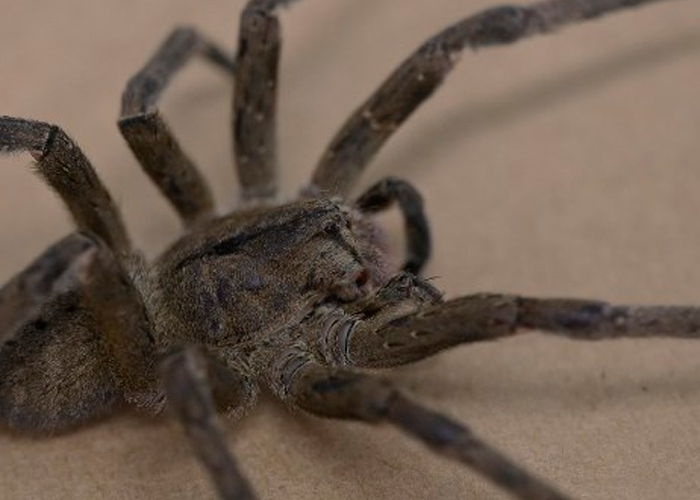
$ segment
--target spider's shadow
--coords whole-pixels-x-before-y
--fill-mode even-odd
[[[293,435],[304,442],[303,460],[317,468],[321,466],[329,478],[323,483],[322,489],[332,488],[338,497],[356,488],[363,492],[362,498],[373,498],[373,494],[385,488],[386,474],[405,478],[412,494],[421,493],[439,498],[447,498],[454,494],[452,485],[439,478],[431,477],[433,463],[420,458],[431,454],[419,444],[389,426],[372,426],[360,422],[327,420],[301,413],[290,414],[289,409],[279,402],[272,401],[265,406],[265,410],[285,414],[281,420],[285,436]],[[424,478],[419,485],[410,480],[416,477]],[[304,476],[296,479],[303,481]],[[440,459],[435,455],[435,461]]]
[[[482,407],[499,407],[500,412],[512,412],[524,403],[536,401],[539,409],[548,408],[548,413],[565,411],[571,415],[593,414],[604,415],[622,407],[630,417],[644,413],[646,409],[677,404],[679,400],[697,401],[700,396],[700,379],[697,367],[690,366],[674,369],[672,378],[667,370],[651,370],[646,373],[625,375],[614,369],[597,360],[596,349],[607,348],[601,344],[585,344],[565,339],[541,338],[538,333],[520,337],[513,350],[493,360],[487,352],[476,352],[467,360],[462,352],[452,351],[406,367],[383,372],[413,398],[431,408],[444,411],[470,426],[469,412],[460,415],[461,411],[473,404]],[[323,421],[311,416],[291,415],[286,407],[276,401],[265,405],[265,410],[279,413],[285,435],[302,436],[305,460],[323,466],[328,474],[334,476],[324,487],[336,484],[340,492],[345,489],[344,483],[362,480],[367,491],[378,491],[382,487],[381,476],[388,468],[396,470],[396,475],[407,474],[430,481],[433,463],[417,458],[428,454],[409,438],[385,426],[373,428],[361,423],[348,424],[337,421]],[[535,369],[530,377],[524,377],[516,368],[506,373],[513,363],[525,364],[523,358],[531,363],[536,356],[533,352],[545,348],[550,341],[564,345],[569,357],[572,350],[587,349],[581,362],[570,365],[564,360],[551,374],[546,366]],[[438,482],[423,484],[432,495],[442,485]],[[615,348],[623,357],[630,347],[621,342]],[[343,468],[333,467],[334,457],[342,457]],[[384,437],[389,432],[395,434],[388,449]],[[445,489],[448,497],[453,490]],[[485,358],[490,360],[485,363],[479,363]]]
[[[483,401],[485,397],[491,402],[489,406],[503,402],[516,405],[523,400],[537,401],[543,405],[560,407],[565,404],[569,412],[578,413],[601,406],[621,406],[641,409],[658,404],[677,403],[678,399],[700,400],[700,369],[692,363],[681,363],[672,368],[662,366],[657,369],[647,358],[657,352],[672,354],[668,346],[678,347],[678,342],[684,343],[687,355],[698,352],[699,347],[695,340],[667,339],[638,339],[610,340],[595,344],[532,333],[489,345],[462,346],[415,364],[394,371],[390,376],[398,386],[406,388],[418,399],[433,405],[448,407],[454,404],[456,395],[461,400],[468,401],[473,397]],[[645,365],[645,370],[624,371],[608,363],[617,356],[621,360],[637,365]],[[631,358],[640,354],[634,349],[638,342],[646,342],[646,355],[633,363]],[[559,363],[538,363],[539,359],[549,359],[563,356]],[[543,356],[542,351],[553,345],[566,348],[549,352]],[[609,354],[602,360],[598,356],[603,349]],[[561,401],[562,396],[566,396],[566,403]],[[609,356],[612,349],[616,355]]]

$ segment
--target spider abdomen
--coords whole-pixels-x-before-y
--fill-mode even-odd
[[[60,431],[108,414],[114,405],[122,399],[113,361],[109,357],[99,333],[96,319],[83,305],[83,298],[80,293],[69,291],[45,306],[38,318],[24,326],[12,342],[6,343],[0,351],[0,421],[12,428],[25,431]]]

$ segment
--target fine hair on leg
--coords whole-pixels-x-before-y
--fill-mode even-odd
[[[36,161],[37,172],[61,198],[69,210],[78,227],[99,237],[121,258],[130,253],[131,247],[121,214],[106,188],[100,180],[90,162],[75,143],[57,126],[42,122],[5,116],[0,116],[0,152],[29,152]]]
[[[214,209],[214,201],[209,187],[195,164],[182,149],[157,109],[157,101],[172,79],[192,57],[200,56],[232,75],[234,71],[233,63],[225,52],[209,41],[192,28],[184,27],[173,31],[143,68],[130,79],[123,93],[121,115],[118,124],[121,132],[143,169],[178,213],[185,225],[189,226],[204,218],[211,216]]]
[[[504,6],[491,8],[449,26],[428,40],[404,61],[372,95],[349,118],[332,140],[323,154],[313,174],[310,186],[304,190],[308,193],[347,196],[366,167],[384,144],[413,112],[432,95],[455,65],[465,47],[475,49],[512,43],[535,34],[548,33],[569,23],[595,18],[616,10],[661,0],[593,0],[583,1],[561,0],[547,0],[527,6]]]

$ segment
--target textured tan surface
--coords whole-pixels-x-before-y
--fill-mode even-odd
[[[655,6],[510,47],[466,56],[447,84],[388,145],[363,181],[364,186],[388,174],[406,177],[422,188],[433,223],[436,253],[427,271],[449,295],[478,291],[505,291],[536,295],[598,297],[620,302],[700,303],[700,25],[700,1],[692,0]],[[507,342],[459,349],[394,375],[415,397],[458,418],[535,471],[580,498],[683,499],[700,497],[700,343],[661,340],[582,344],[531,333]],[[3,2],[0,11],[0,112],[57,122],[79,141],[122,206],[135,239],[153,255],[177,234],[177,221],[134,162],[114,125],[122,86],[175,24],[189,23],[232,47],[242,0]],[[290,195],[308,175],[322,148],[346,115],[420,42],[444,25],[488,5],[490,1],[436,0],[306,0],[282,15],[285,35],[280,128],[282,178]],[[459,467],[437,459],[393,430],[293,416],[267,401],[247,418],[227,427],[230,444],[263,499],[367,498],[500,498],[504,496]],[[0,432],[0,499],[108,499],[211,498],[213,494],[175,425],[126,414],[66,437],[37,441]],[[199,161],[223,202],[236,192],[230,167],[229,125],[230,89],[218,73],[197,62],[179,78],[163,102],[166,113],[188,151]],[[0,279],[5,280],[70,228],[58,202],[30,173],[28,156],[0,159]]]

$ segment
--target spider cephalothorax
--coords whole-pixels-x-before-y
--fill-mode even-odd
[[[68,429],[109,414],[123,402],[155,414],[168,404],[183,423],[195,449],[223,498],[246,499],[254,497],[221,439],[215,411],[238,417],[253,405],[259,387],[266,387],[291,407],[324,417],[391,423],[443,455],[462,461],[520,499],[566,498],[555,488],[536,478],[475,436],[469,429],[411,401],[386,380],[362,371],[412,363],[455,345],[509,337],[529,328],[583,340],[651,336],[700,337],[700,309],[691,307],[617,306],[589,300],[539,299],[497,294],[480,294],[444,301],[439,291],[419,275],[430,253],[430,237],[420,195],[408,182],[392,178],[377,183],[356,200],[347,195],[372,157],[405,119],[440,85],[464,48],[504,44],[563,25],[654,0],[549,0],[527,7],[507,6],[488,10],[448,27],[416,50],[356,112],[332,141],[298,201],[276,203],[275,104],[280,36],[276,9],[287,0],[250,0],[242,14],[239,47],[235,61],[192,29],[177,29],[144,68],[131,79],[123,96],[120,129],[142,166],[180,216],[188,231],[154,262],[147,262],[131,244],[118,210],[81,150],[60,128],[42,122],[0,116],[0,151],[27,151],[36,159],[38,172],[61,197],[76,221],[79,230],[56,243],[0,290],[0,420],[12,429],[50,432]],[[242,195],[239,212],[217,216],[208,185],[180,147],[155,107],[158,97],[178,68],[197,54],[235,75],[233,139]],[[407,248],[404,264],[390,256],[371,214],[398,203],[405,221]]]
[[[158,292],[158,310],[165,311],[164,329],[182,335],[181,341],[196,342],[213,346],[255,342],[259,338],[272,334],[287,325],[297,324],[318,304],[333,299],[347,302],[357,300],[368,292],[369,275],[374,286],[380,285],[387,279],[379,274],[376,264],[369,270],[360,245],[352,231],[349,218],[337,204],[324,200],[311,200],[270,209],[249,210],[208,224],[198,232],[182,239],[162,256],[154,266]],[[192,324],[202,326],[193,331]]]

